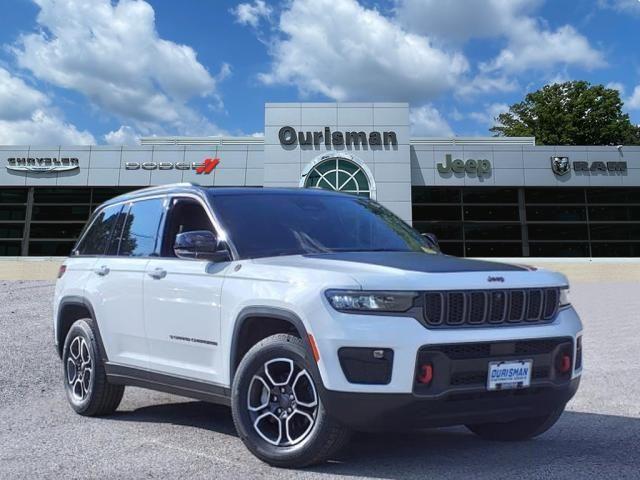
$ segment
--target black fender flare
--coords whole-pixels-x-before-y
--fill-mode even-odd
[[[62,351],[65,339],[61,337],[61,331],[62,313],[65,307],[74,305],[83,307],[89,311],[95,330],[96,338],[100,354],[102,358],[103,362],[108,362],[108,357],[102,339],[95,311],[90,301],[83,297],[71,295],[63,297],[60,301],[56,315],[56,337],[55,341],[57,350],[60,356],[62,356]]]
[[[304,343],[310,358],[314,358],[314,354],[310,344],[307,330],[299,316],[290,310],[276,307],[264,306],[253,306],[246,307],[239,312],[234,325],[229,356],[229,384],[232,386],[236,368],[234,360],[236,357],[239,341],[239,335],[243,325],[246,320],[252,317],[266,317],[278,319],[287,322],[293,326]],[[321,382],[321,376],[317,364],[313,362],[315,373]]]

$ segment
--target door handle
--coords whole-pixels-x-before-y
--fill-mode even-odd
[[[110,271],[110,270],[106,265],[102,265],[101,267],[94,269],[94,272],[98,275],[103,276],[107,275]]]
[[[148,272],[148,275],[155,279],[160,279],[164,278],[167,274],[167,271],[162,268],[158,267],[158,268]]]

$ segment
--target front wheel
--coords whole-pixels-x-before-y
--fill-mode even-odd
[[[555,424],[562,414],[564,410],[564,406],[546,414],[538,417],[526,418],[504,423],[494,423],[467,425],[467,428],[479,436],[484,439],[498,441],[517,441],[526,440],[535,437],[544,433],[548,430]]]
[[[311,371],[311,364],[301,339],[287,334],[277,334],[263,340],[250,349],[241,362],[234,378],[232,389],[232,410],[234,423],[240,437],[248,449],[260,459],[274,466],[297,468],[322,462],[334,453],[348,441],[348,430],[329,416],[323,405],[319,395],[316,381]]]
[[[123,396],[125,386],[110,384],[107,380],[104,366],[100,358],[93,320],[87,318],[78,320],[72,325],[66,337],[63,349],[63,363],[64,385],[68,400],[72,408],[78,413],[85,416],[98,416],[111,414],[116,410]]]

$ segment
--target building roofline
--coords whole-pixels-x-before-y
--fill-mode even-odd
[[[264,144],[264,137],[243,136],[233,137],[225,137],[221,136],[217,137],[190,137],[168,136],[166,137],[144,137],[140,138],[140,143],[142,146],[151,145],[228,145],[255,144],[260,145]]]
[[[411,145],[449,145],[447,146],[464,145],[476,144],[485,145],[526,145],[535,146],[535,137],[413,137],[409,140]]]
[[[235,137],[189,137],[170,136],[166,137],[144,137],[140,139],[141,146],[164,145],[240,145],[245,144],[260,145],[264,145],[264,137],[243,136]],[[409,139],[411,145],[449,145],[453,146],[458,145],[478,144],[485,145],[535,145],[535,137],[413,137]]]

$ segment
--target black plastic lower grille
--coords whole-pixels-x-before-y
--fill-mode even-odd
[[[426,324],[430,327],[450,328],[464,326],[490,326],[543,323],[551,321],[558,311],[559,293],[559,288],[539,288],[535,289],[473,290],[467,291],[433,291],[424,293],[424,317]]]
[[[414,392],[423,395],[438,395],[445,392],[469,389],[486,389],[489,363],[493,361],[530,360],[534,364],[531,376],[532,381],[562,383],[570,380],[570,375],[560,374],[558,367],[558,361],[565,352],[571,353],[573,349],[573,340],[567,336],[547,338],[453,344],[430,345],[421,347],[418,352],[416,364],[416,379],[414,385]],[[433,380],[427,385],[421,384],[418,379],[421,365],[432,364]]]

